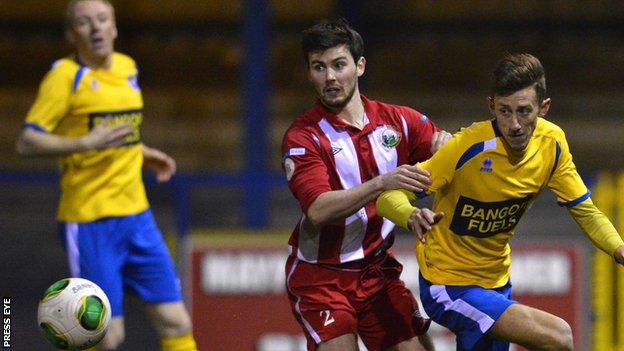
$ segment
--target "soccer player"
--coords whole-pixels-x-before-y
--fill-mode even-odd
[[[293,313],[306,335],[309,350],[331,351],[336,350],[344,351],[357,350],[357,334],[369,350],[418,350],[419,342],[428,350],[434,350],[426,331],[430,321],[421,317],[416,300],[400,278],[402,267],[388,250],[394,241],[393,224],[377,215],[374,200],[383,190],[403,188],[419,192],[428,181],[427,174],[410,165],[428,159],[451,135],[439,130],[432,121],[413,109],[372,100],[360,94],[357,80],[366,71],[362,37],[343,21],[322,21],[303,32],[302,47],[309,79],[320,98],[313,107],[295,120],[284,135],[282,147],[284,168],[290,189],[299,202],[303,213],[289,240],[290,253],[285,270],[287,287]]]
[[[409,202],[428,194],[409,190],[393,190],[381,194],[377,201],[377,211],[397,224],[414,231],[418,239],[415,250],[420,268],[420,294],[424,309],[433,320],[453,331],[457,337],[457,350],[509,350],[509,341],[533,350],[573,350],[573,339],[570,326],[562,319],[549,313],[518,303],[511,298],[509,239],[524,212],[543,189],[548,186],[556,195],[559,205],[566,207],[583,231],[596,246],[613,257],[621,265],[624,261],[624,243],[610,221],[593,204],[588,190],[576,170],[564,132],[556,124],[544,119],[552,100],[547,98],[544,69],[538,59],[528,54],[507,55],[495,68],[493,94],[489,99],[489,107],[494,119],[476,123],[460,131],[431,158],[420,165],[432,175],[428,192],[435,192],[433,210],[415,208]]]
[[[125,289],[131,290],[148,303],[147,312],[161,338],[163,350],[196,350],[189,315],[181,299],[181,287],[166,245],[149,208],[141,173],[142,165],[153,169],[161,182],[169,180],[176,170],[175,161],[164,153],[141,144],[139,128],[143,119],[143,100],[137,79],[138,73],[135,62],[128,56],[115,52],[113,48],[117,33],[113,6],[106,0],[73,0],[66,8],[66,37],[76,50],[75,54],[56,61],[41,83],[38,95],[28,114],[15,149],[23,156],[59,156],[61,177],[61,197],[57,216],[61,235],[66,244],[71,274],[92,280],[104,289],[111,303],[113,316],[108,333],[98,346],[98,350],[116,350],[124,338],[123,298]]]

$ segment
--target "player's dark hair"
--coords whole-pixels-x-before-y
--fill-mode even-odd
[[[529,54],[524,53],[520,54],[508,54],[499,62],[494,71],[494,95],[505,96],[512,94],[515,92],[531,86],[535,88],[536,95],[538,104],[542,102],[546,95],[546,85],[544,69],[539,59]]]
[[[309,64],[309,53],[321,52],[334,47],[342,45],[346,45],[356,63],[363,55],[363,41],[359,33],[352,29],[344,19],[338,19],[336,20],[322,20],[311,27],[303,31],[301,43],[303,54],[306,64]]]

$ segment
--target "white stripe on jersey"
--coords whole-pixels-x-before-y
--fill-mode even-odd
[[[320,234],[318,230],[315,230],[311,232],[305,229],[309,229],[303,224],[307,216],[303,213],[299,225],[299,234],[297,248],[297,258],[310,263],[316,263],[318,255],[319,250],[319,246]]]
[[[395,224],[386,218],[383,218],[383,222],[381,230],[381,234],[383,239],[385,239],[392,231],[395,227]]]
[[[397,152],[395,147],[384,147],[382,144],[382,133],[387,130],[387,126],[383,126],[370,133],[368,137],[371,145],[373,153],[378,169],[380,175],[384,174],[396,168],[398,161],[398,157]]]
[[[78,223],[69,222],[65,224],[65,230],[67,251],[70,273],[72,277],[80,277],[80,254],[78,246]]]
[[[362,184],[357,152],[348,132],[344,131],[338,131],[324,118],[318,123],[321,129],[329,140],[332,147],[338,148],[341,150],[334,154],[334,159],[338,176],[344,189],[350,189]],[[340,257],[340,262],[345,262],[354,260],[364,258],[364,253],[362,244],[365,237],[368,221],[368,217],[364,208],[361,208],[355,213],[345,219],[345,230],[342,243]]]
[[[318,124],[330,142],[332,148],[337,148],[341,150],[334,154],[334,158],[336,166],[336,170],[339,176],[342,185],[344,189],[349,189],[361,184],[361,177],[357,155],[355,147],[348,132],[344,131],[340,132],[335,129],[326,119],[322,119]]]
[[[405,116],[401,115],[401,120],[403,129],[403,133],[405,140],[405,142],[409,143],[409,132],[407,124],[407,122],[404,117]]]

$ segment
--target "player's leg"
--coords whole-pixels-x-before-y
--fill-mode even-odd
[[[148,305],[148,315],[161,339],[162,350],[190,351],[197,349],[192,333],[192,326],[190,317],[182,301],[181,288],[174,265],[163,237],[157,226],[150,210],[148,210],[136,215],[125,217],[125,226],[130,233],[129,242],[130,248],[123,271],[124,284],[138,294]]]
[[[358,351],[357,340],[357,336],[354,334],[345,334],[332,339],[321,343],[317,346],[316,351]]]
[[[506,340],[523,346],[531,350],[558,350],[565,351],[573,349],[573,341],[571,328],[567,322],[560,318],[549,313],[521,304],[514,304],[507,309],[494,324],[487,335],[496,339]]]
[[[428,329],[431,320],[422,317],[420,313],[418,303],[411,292],[400,278],[402,266],[393,256],[387,256],[382,262],[368,269],[362,275],[362,286],[373,290],[374,296],[370,299],[373,304],[360,311],[359,316],[358,332],[367,348],[373,351],[381,350],[394,351],[408,351],[435,350],[429,338],[423,337]]]
[[[457,350],[462,351],[466,350],[477,351],[509,351],[509,340],[496,340],[486,335],[503,313],[517,302],[510,299],[511,291],[511,284],[497,289],[485,289],[475,285],[467,286],[449,286],[432,284],[420,275],[420,294],[424,309],[435,322],[450,329],[457,336]]]
[[[125,339],[125,331],[124,320],[123,316],[116,316],[111,319],[110,323],[109,328],[104,338],[98,344],[96,348],[99,351],[113,351],[117,349]]]
[[[64,222],[59,224],[59,234],[67,252],[71,276],[81,277],[92,281],[102,288],[106,294],[111,305],[111,311],[112,317],[108,331],[102,341],[98,344],[97,349],[103,351],[116,350],[125,338],[125,334],[123,314],[123,285],[121,269],[127,248],[124,242],[123,234],[116,230],[119,222],[119,218],[109,218],[86,223],[68,223]]]
[[[293,314],[300,325],[306,337],[308,350],[336,351],[341,350],[353,351],[357,350],[357,322],[356,313],[345,295],[352,291],[352,287],[359,277],[359,272],[345,272],[326,268],[311,264],[289,257],[285,266],[286,280],[286,285]]]
[[[192,326],[191,319],[183,302],[179,301],[177,302],[161,303],[151,304],[147,306],[147,313],[157,332],[162,338],[172,338],[181,337],[186,335],[190,336],[192,332]]]

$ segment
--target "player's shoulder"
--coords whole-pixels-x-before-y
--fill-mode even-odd
[[[315,131],[322,116],[319,113],[319,109],[317,106],[313,106],[313,107],[296,117],[294,121],[290,125],[287,129],[284,135],[284,138],[296,138],[302,135],[306,135]]]
[[[453,134],[453,138],[459,140],[469,143],[474,143],[484,141],[495,138],[497,133],[495,124],[495,120],[485,120],[483,121],[473,122],[472,124],[466,127],[463,127]]]
[[[394,117],[398,117],[409,118],[413,117],[421,119],[427,119],[427,116],[413,108],[408,106],[398,104],[394,104],[371,99],[363,98],[368,108],[377,111],[381,115],[385,115]]]
[[[543,118],[538,117],[536,125],[536,129],[534,133],[538,136],[555,139],[556,140],[560,140],[565,138],[565,133],[562,128],[553,122]]]
[[[68,56],[56,60],[51,64],[49,69],[48,74],[59,75],[73,76],[80,68],[80,64],[76,61],[74,57]]]
[[[130,56],[126,54],[118,52],[114,52],[112,56],[112,59],[116,68],[124,70],[132,69],[136,69],[137,65],[135,60]]]

